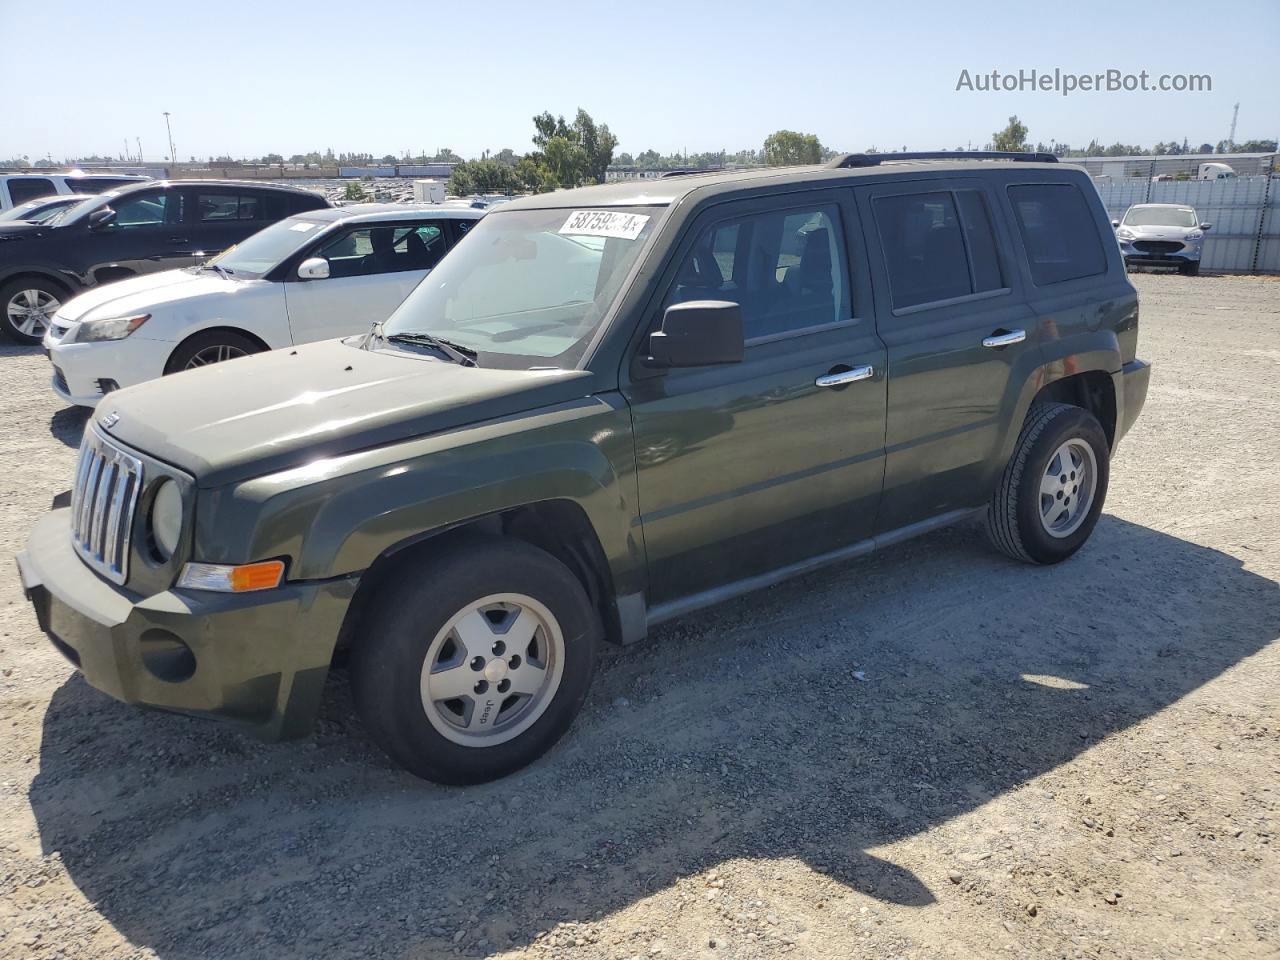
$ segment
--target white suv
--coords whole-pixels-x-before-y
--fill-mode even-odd
[[[10,175],[0,175],[0,210],[6,210],[32,199],[58,194],[96,194],[151,179],[145,176],[118,174],[88,174],[77,172],[56,174],[40,172]]]
[[[356,334],[387,317],[485,211],[461,207],[395,204],[370,204],[308,211],[274,223],[200,266],[143,275],[97,287],[62,304],[42,341],[54,366],[53,388],[66,402],[93,407],[105,393],[171,373],[283,346]]]

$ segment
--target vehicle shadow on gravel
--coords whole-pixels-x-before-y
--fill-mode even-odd
[[[30,796],[46,853],[56,851],[83,895],[132,943],[163,958],[294,956],[381,957],[485,956],[528,943],[560,921],[591,921],[674,885],[680,878],[736,860],[797,860],[872,898],[907,906],[930,904],[947,864],[924,877],[869,851],[968,813],[1161,710],[1265,646],[1280,630],[1280,590],[1226,554],[1106,515],[1089,545],[1071,561],[1049,569],[1014,565],[986,549],[977,527],[964,525],[671,624],[642,647],[606,656],[586,710],[564,742],[534,766],[504,781],[464,790],[424,784],[397,770],[368,744],[351,710],[343,674],[335,673],[318,733],[309,741],[267,746],[210,723],[133,709],[110,700],[73,676],[56,692],[45,716],[40,765]],[[617,947],[621,955],[647,952],[648,938]]]
[[[78,449],[82,439],[84,430],[87,424],[92,411],[88,407],[70,406],[56,412],[50,419],[50,434],[61,443],[74,449]]]

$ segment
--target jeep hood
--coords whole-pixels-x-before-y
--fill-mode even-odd
[[[157,307],[206,297],[231,293],[247,288],[252,281],[238,281],[223,277],[211,271],[192,271],[185,268],[135,276],[95,287],[71,299],[58,310],[57,318],[69,322],[78,322],[85,319],[103,319],[150,311]]]
[[[503,370],[466,367],[426,355],[387,350],[368,351],[357,348],[358,339],[327,341],[266,352],[161,378],[110,394],[97,405],[95,420],[119,418],[105,431],[122,442],[194,475],[200,487],[213,487],[279,471],[329,457],[564,402],[592,393],[593,374],[576,370]]]

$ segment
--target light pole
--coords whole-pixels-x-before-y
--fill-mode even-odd
[[[171,163],[176,163],[176,154],[173,142],[169,117],[170,117],[170,112],[166,111],[163,114],[166,121],[166,128],[168,135],[170,157]]]

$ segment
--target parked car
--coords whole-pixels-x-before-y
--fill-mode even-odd
[[[0,223],[21,221],[33,223],[47,223],[57,214],[93,196],[89,194],[66,194],[64,195],[52,195],[29,200],[0,214]]]
[[[21,343],[40,343],[51,317],[68,297],[94,286],[127,277],[192,265],[233,245],[268,224],[297,213],[329,206],[325,199],[311,190],[278,185],[222,180],[206,181],[149,181],[103,193],[69,209],[54,222],[46,224],[20,222],[0,224],[0,332]]]
[[[484,211],[389,204],[364,204],[335,209],[316,209],[276,222],[201,266],[134,277],[89,290],[64,304],[49,325],[43,342],[54,367],[53,388],[66,402],[94,407],[105,393],[171,373],[274,348],[361,332],[387,317]]]
[[[70,173],[47,173],[40,171],[21,174],[0,175],[0,210],[6,210],[32,199],[53,194],[95,194],[151,180],[153,178],[137,175],[115,174],[87,174],[78,171]]]
[[[1201,223],[1195,210],[1188,205],[1163,203],[1146,203],[1130,206],[1123,219],[1112,221],[1126,265],[1173,266],[1185,275],[1194,276],[1198,274],[1202,253],[1204,233],[1211,229],[1211,223]]]
[[[250,356],[119,391],[87,427],[72,490],[33,530],[17,565],[42,629],[92,685],[124,701],[230,720],[269,739],[308,732],[336,651],[346,652],[355,702],[371,738],[416,775],[448,783],[477,782],[504,775],[542,755],[564,732],[586,699],[600,639],[633,644],[658,624],[743,593],[980,514],[997,549],[1019,560],[1048,565],[1068,558],[1088,540],[1104,505],[1112,453],[1143,407],[1151,368],[1137,357],[1138,305],[1098,195],[1083,169],[1049,162],[984,161],[934,155],[847,155],[824,167],[761,170],[598,186],[519,199],[491,211],[379,328],[368,334]]]

